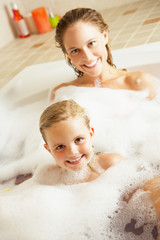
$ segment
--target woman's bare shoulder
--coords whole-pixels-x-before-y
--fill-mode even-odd
[[[151,73],[141,71],[137,71],[135,72],[127,72],[125,80],[126,82],[137,85],[138,86],[140,86],[142,84],[155,83],[155,79],[154,79],[153,75],[149,74]]]
[[[127,72],[126,75],[126,79],[136,79],[147,80],[145,79],[150,80],[154,80],[153,76],[149,73],[147,72],[140,71],[136,71],[134,72]]]
[[[156,95],[156,83],[154,77],[149,73],[141,71],[136,71],[138,72],[128,72],[126,75],[125,82],[131,90],[148,90],[149,92],[148,98],[151,99]]]

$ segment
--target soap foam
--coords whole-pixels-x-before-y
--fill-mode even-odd
[[[47,184],[38,183],[36,176],[20,185],[16,187],[11,185],[14,189],[8,192],[1,191],[0,202],[0,240],[22,240],[48,239],[61,240],[73,240],[77,239],[90,240],[101,240],[105,239],[120,240],[136,240],[140,239],[150,240],[155,239],[160,230],[159,219],[147,192],[140,189],[129,199],[130,193],[152,178],[160,175],[160,111],[159,102],[146,100],[146,92],[137,92],[96,88],[78,88],[70,85],[70,87],[62,88],[57,91],[55,101],[72,98],[86,108],[91,119],[91,123],[95,129],[95,136],[94,145],[95,151],[112,152],[121,153],[126,159],[114,167],[112,167],[94,181],[87,183],[76,184],[74,176],[70,180],[69,175],[65,179],[67,185],[62,184],[63,180],[59,184],[54,186]],[[11,177],[18,173],[33,171],[42,164],[54,163],[48,152],[43,150],[43,143],[38,128],[38,119],[45,106],[44,102],[39,102],[12,110],[2,107],[2,113],[4,125],[0,127],[1,139],[1,165],[0,178],[2,179],[6,176]],[[55,180],[59,174],[58,172],[54,176]],[[83,178],[83,174],[75,177]]]
[[[37,239],[41,240],[54,238],[55,240],[66,239],[79,239],[94,240],[112,239],[116,240],[141,239],[149,240],[154,239],[152,233],[154,229],[159,230],[159,220],[148,194],[141,189],[136,192],[131,199],[126,201],[128,194],[135,189],[145,181],[160,173],[145,162],[133,161],[131,159],[122,162],[118,165],[111,168],[98,178],[91,182],[72,185],[61,185],[52,186],[39,184],[35,183],[33,178],[20,185],[12,191],[4,193],[0,198],[0,204],[1,208],[0,220],[1,224],[0,229],[0,234],[5,240],[12,236],[12,240],[29,239]],[[127,225],[134,225],[129,232]],[[140,229],[140,235],[137,235],[137,229]],[[136,224],[131,224],[134,220]],[[143,164],[145,165],[138,169]]]

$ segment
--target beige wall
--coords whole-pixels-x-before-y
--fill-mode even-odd
[[[17,35],[14,25],[13,26],[12,15],[11,4],[9,4],[13,1],[9,0],[0,0],[0,23],[1,21],[0,28],[0,48],[4,46],[14,39]],[[16,0],[16,2],[20,9],[24,12],[23,2],[20,0]]]
[[[113,0],[115,1],[107,0],[56,0],[13,0],[13,2],[16,2],[20,10],[20,11],[24,16],[28,14],[33,9],[42,6],[46,7],[51,6],[54,12],[54,13],[58,14],[62,16],[65,12],[73,8],[80,7],[89,7],[94,8],[100,11],[104,9],[109,8],[127,3],[131,3],[131,1],[129,0]],[[17,37],[17,35],[13,24],[12,17],[11,4],[10,6],[11,0],[0,0],[0,23],[1,21],[0,28],[0,48],[1,48],[6,45],[16,37]],[[139,0],[132,0],[132,2],[136,2]]]
[[[122,5],[128,3],[134,2],[138,2],[140,0],[34,0],[36,1],[30,0],[21,0],[23,3],[25,8],[28,12],[32,9],[41,6],[46,6],[44,7],[51,6],[55,13],[62,15],[67,11],[73,8],[82,7],[87,7],[94,8],[100,11],[101,10],[108,8],[114,7],[115,6]]]

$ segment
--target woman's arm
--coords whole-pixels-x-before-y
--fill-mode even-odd
[[[55,92],[60,88],[67,86],[74,85],[72,86],[77,86],[78,84],[77,85],[77,80],[74,80],[69,82],[63,83],[59,85],[54,88],[53,89],[50,94],[50,98],[49,96],[50,100],[49,98],[50,101],[54,99],[55,97]]]
[[[70,83],[63,83],[59,85],[52,89],[51,93],[50,94],[50,98],[49,96],[50,99],[48,100],[52,101],[55,97],[55,93],[59,88],[70,85]]]
[[[155,177],[157,178],[154,178],[144,184],[143,189],[146,191],[148,191],[154,205],[156,210],[160,217],[160,177]]]
[[[126,197],[125,197],[122,199],[126,202],[130,202],[129,201],[137,190],[140,189],[144,189],[142,190],[147,191],[150,196],[152,201],[159,216],[160,216],[160,177],[156,177],[148,181],[142,186],[133,190],[126,199]]]

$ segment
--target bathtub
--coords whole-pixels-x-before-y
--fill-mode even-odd
[[[65,60],[61,60],[59,61],[53,62],[35,65],[32,65],[26,68],[18,74],[8,83],[0,90],[0,96],[6,96],[11,103],[12,106],[21,106],[47,97],[49,89],[63,82],[66,82],[76,78],[73,69],[66,64]],[[135,71],[139,70],[148,72],[160,79],[160,42],[156,42],[148,44],[134,47],[132,47],[118,50],[114,50],[112,53],[114,62],[117,68],[125,68],[131,71]]]
[[[150,202],[146,193],[140,191],[128,202],[121,201],[124,193],[127,200],[129,193],[147,180],[160,174],[159,156],[160,136],[160,128],[158,128],[160,119],[160,106],[144,99],[140,94],[128,92],[126,97],[123,90],[116,90],[97,88],[90,89],[84,88],[79,94],[85,107],[89,106],[97,123],[95,127],[95,140],[94,149],[101,152],[108,151],[123,153],[127,147],[131,151],[137,148],[136,159],[129,158],[114,167],[109,169],[95,181],[67,186],[63,185],[57,186],[33,185],[31,178],[14,191],[10,191],[0,196],[0,206],[3,210],[0,215],[0,235],[4,239],[20,240],[25,239],[35,240],[62,239],[69,240],[82,239],[86,240],[93,239],[99,240],[108,239],[120,240],[129,239],[142,239],[149,240],[153,239],[153,232],[157,233],[158,220],[153,206]],[[61,60],[54,62],[30,66],[26,68],[16,76],[0,90],[1,104],[7,102],[8,112],[3,109],[6,116],[3,120],[3,111],[1,111],[0,140],[4,138],[7,143],[0,143],[0,149],[8,147],[4,153],[9,153],[10,157],[6,165],[0,167],[0,181],[6,177],[11,178],[17,174],[33,172],[39,164],[53,163],[52,159],[47,151],[43,152],[43,144],[38,127],[38,122],[41,111],[46,107],[49,90],[56,85],[75,78],[75,74],[65,61]],[[151,44],[113,51],[113,59],[118,68],[126,68],[132,71],[141,70],[149,72],[160,79],[160,42]],[[138,227],[141,232],[141,236],[134,235]],[[78,97],[79,87],[74,96]],[[24,152],[17,156],[21,148]],[[108,112],[102,117],[103,110]],[[140,159],[140,149],[143,154]],[[87,95],[88,101],[84,100]],[[132,229],[128,231],[129,225]],[[128,227],[125,232],[124,227]],[[108,102],[103,101],[105,98]]]

